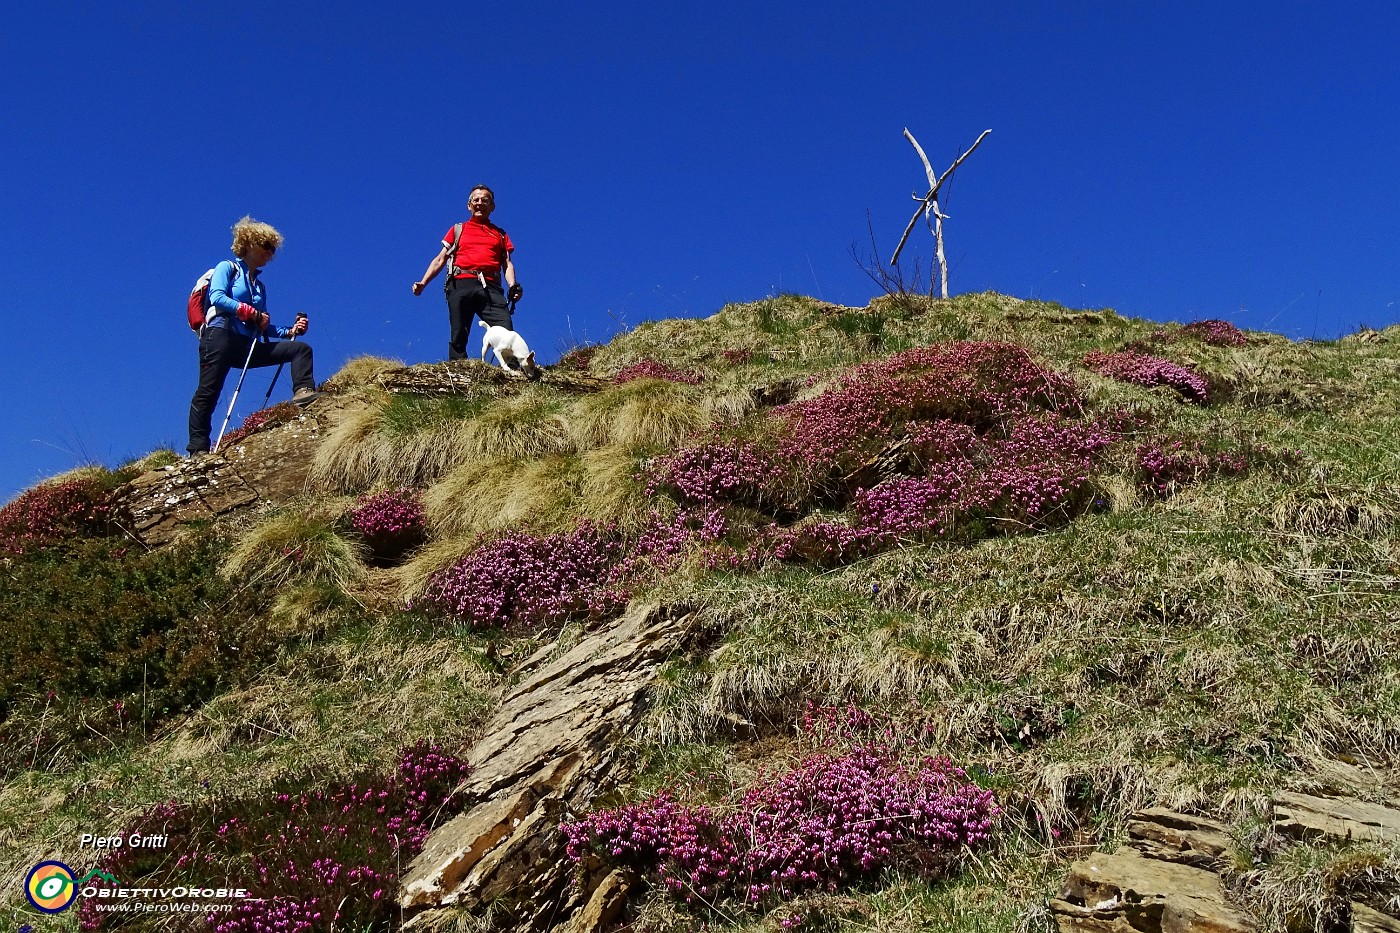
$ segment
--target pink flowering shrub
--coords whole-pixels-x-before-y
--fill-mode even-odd
[[[349,514],[350,524],[363,538],[377,556],[386,559],[394,559],[423,541],[425,534],[425,518],[419,495],[412,489],[404,488],[360,496]]]
[[[427,609],[468,623],[477,628],[497,628],[513,625],[534,628],[561,623],[569,619],[597,617],[625,603],[629,594],[610,584],[610,571],[622,557],[622,541],[615,528],[586,524],[573,531],[541,537],[513,531],[483,544],[454,564],[432,575],[423,594],[414,603],[414,608]]]
[[[593,360],[601,346],[597,344],[582,344],[573,347],[563,354],[555,365],[556,369],[578,372],[587,372]]]
[[[971,484],[962,504],[971,512],[1036,528],[1056,520],[1066,520],[1080,511],[1091,496],[1090,483],[1098,455],[1117,439],[1114,433],[1095,423],[1075,422],[1052,416],[1022,419],[1011,425],[1004,438],[985,443],[986,466]]]
[[[906,446],[917,463],[925,467],[948,462],[965,460],[979,441],[977,433],[967,425],[945,419],[924,422],[910,422],[905,429]]]
[[[59,483],[38,486],[25,492],[0,510],[0,555],[19,555],[46,547],[70,537],[88,537],[103,534],[112,513],[109,491],[99,478],[78,478]]]
[[[721,356],[724,361],[732,365],[741,365],[749,363],[754,357],[754,353],[751,349],[745,348],[737,349],[725,349],[721,351]]]
[[[1068,377],[1040,368],[1022,347],[993,343],[958,343],[910,350],[845,372],[827,391],[812,399],[775,408],[769,422],[771,441],[765,444],[735,439],[711,440],[656,459],[648,470],[648,495],[666,492],[686,504],[734,504],[767,510],[775,516],[798,514],[814,503],[841,505],[865,483],[858,472],[890,446],[902,443],[904,455],[932,474],[941,463],[965,463],[982,430],[989,430],[1009,419],[1042,410],[1080,411],[1083,402]],[[834,525],[816,526],[797,532],[796,548],[803,552],[808,544],[825,551],[867,547],[870,535]],[[932,480],[899,491],[913,496],[936,482]]]
[[[799,561],[824,567],[832,567],[883,551],[898,542],[895,535],[877,527],[854,525],[832,520],[809,521],[785,530],[772,525],[753,542],[737,566],[750,567],[760,565],[766,556],[782,561]]]
[[[1243,346],[1247,341],[1247,337],[1241,330],[1228,322],[1216,318],[1189,323],[1180,330],[1180,335],[1196,338],[1207,344],[1217,346]]]
[[[1208,451],[1200,440],[1159,440],[1138,446],[1135,452],[1138,485],[1148,496],[1167,497],[1181,487],[1218,475],[1233,476],[1246,472],[1249,466],[1248,457],[1243,452]]]
[[[413,603],[415,607],[467,622],[480,629],[512,626],[543,627],[574,619],[600,619],[628,602],[633,586],[677,565],[688,554],[721,541],[730,530],[724,515],[719,509],[683,509],[669,516],[654,510],[648,522],[631,539],[625,539],[615,526],[584,525],[572,532],[539,537],[513,532],[484,544],[457,563],[433,575],[423,595]]]
[[[786,529],[771,527],[762,532],[762,543],[752,549],[754,559],[762,552],[780,560],[800,560],[828,567],[882,551],[901,543],[926,542],[960,535],[1045,527],[1063,522],[1082,512],[1092,500],[1093,480],[1102,451],[1118,439],[1118,433],[1104,423],[1072,421],[1054,414],[1011,419],[1004,432],[980,438],[964,426],[935,421],[910,428],[909,443],[924,471],[922,475],[896,475],[873,486],[857,489],[851,497],[848,522],[825,520],[801,523]]]
[[[699,384],[702,380],[702,376],[694,372],[678,370],[663,363],[651,360],[644,360],[625,368],[614,375],[612,380],[614,384],[622,384],[637,379],[645,378],[665,380],[685,384]]]
[[[1189,401],[1204,405],[1208,395],[1208,383],[1205,377],[1188,368],[1151,355],[1131,350],[1125,350],[1115,353],[1092,351],[1083,358],[1084,365],[1093,370],[1116,380],[1146,387],[1165,385],[1175,390]]]
[[[569,857],[578,862],[593,854],[610,864],[626,864],[651,874],[676,897],[690,904],[730,900],[756,907],[812,891],[834,892],[890,868],[934,877],[950,868],[964,852],[987,843],[998,810],[992,794],[979,788],[946,759],[928,759],[908,768],[883,751],[869,746],[838,755],[813,754],[792,770],[765,777],[721,807],[691,806],[666,793],[636,805],[597,811],[580,821],[563,825]]]
[[[871,488],[858,491],[853,498],[851,508],[856,527],[882,531],[892,539],[923,541],[939,538],[950,532],[961,506],[972,461],[964,460],[956,463],[939,464],[934,472],[918,477],[896,477]]]
[[[683,503],[705,505],[720,503],[738,503],[759,506],[772,497],[766,488],[776,468],[772,460],[757,447],[747,443],[714,441],[685,448],[657,458],[648,469],[646,492],[649,497],[664,489]]]
[[[650,520],[627,546],[625,555],[610,573],[610,579],[616,586],[628,585],[644,576],[651,576],[673,569],[688,554],[697,548],[721,542],[731,528],[722,510],[715,508],[702,509],[683,509],[668,517],[653,509]]]
[[[847,470],[875,454],[907,422],[945,419],[976,427],[991,426],[1011,415],[1037,410],[1079,410],[1083,402],[1069,377],[1041,368],[1024,348],[1012,344],[965,342],[908,350],[885,359],[854,368],[843,375],[833,387],[817,398],[784,406],[776,410],[787,426],[777,455],[780,462],[809,463],[818,469]]]
[[[99,865],[127,887],[172,887],[197,879],[249,890],[251,898],[237,901],[232,912],[207,914],[200,925],[219,933],[319,933],[324,930],[377,928],[399,916],[395,896],[400,871],[420,851],[429,831],[455,813],[446,806],[450,793],[470,771],[466,763],[423,741],[401,751],[394,772],[313,792],[284,791],[261,797],[190,806],[166,804],[150,809],[122,835],[164,833],[181,840],[178,859],[165,850],[125,848],[112,851]],[[123,914],[96,912],[94,899],[83,899],[79,911],[80,928],[88,931],[118,926]]]

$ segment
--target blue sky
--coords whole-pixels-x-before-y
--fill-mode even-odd
[[[10,9],[0,41],[4,111],[0,161],[0,295],[11,330],[0,375],[0,499],[83,461],[113,465],[166,444],[181,449],[197,357],[181,308],[195,277],[229,253],[230,226],[245,213],[278,226],[288,242],[265,273],[275,322],[306,311],[320,380],[364,352],[421,362],[445,357],[446,316],[437,282],[419,299],[409,293],[477,181],[492,185],[526,291],[515,323],[547,362],[571,345],[655,318],[712,314],[724,304],[793,291],[863,306],[877,291],[849,254],[868,249],[867,210],[887,257],[926,182],[902,128],[911,128],[940,172],[986,128],[994,131],[957,173],[945,203],[952,292],[990,290],[1178,322],[1214,317],[1307,339],[1400,321],[1400,258],[1393,218],[1399,205],[1400,5],[1362,2],[795,3],[392,3],[49,2]],[[233,423],[259,405],[272,375],[251,372]],[[912,243],[926,264],[931,240],[921,227]],[[273,400],[291,392],[285,373]]]

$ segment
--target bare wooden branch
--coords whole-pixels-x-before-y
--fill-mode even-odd
[[[895,265],[902,250],[920,215],[926,215],[929,210],[937,211],[936,200],[938,191],[960,165],[980,144],[992,130],[985,130],[968,150],[963,153],[944,173],[935,180],[931,167],[926,155],[911,133],[906,128],[904,134],[915,148],[924,163],[931,187],[928,193],[920,201],[920,205],[908,224],[890,261],[890,265]]]
[[[937,186],[937,176],[935,175],[930,162],[925,152],[907,127],[904,130],[904,135],[912,144],[919,156],[924,166],[928,180],[931,190]]]

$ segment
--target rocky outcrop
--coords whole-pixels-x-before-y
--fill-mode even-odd
[[[392,370],[379,374],[374,380],[382,389],[394,393],[471,396],[484,394],[503,395],[515,391],[530,381],[525,376],[507,372],[500,367],[469,359],[417,365]],[[607,380],[565,370],[542,369],[539,378],[540,382],[567,392],[580,393],[596,392],[610,384]]]
[[[328,397],[313,403],[293,420],[254,434],[213,454],[186,460],[143,474],[118,491],[113,501],[122,528],[149,546],[159,546],[173,539],[183,524],[232,516],[264,504],[285,502],[303,494],[310,466],[328,423],[328,418],[347,403]]]
[[[1093,933],[1128,933],[1132,931],[1160,931],[1164,933],[1244,933],[1254,928],[1249,916],[1227,904],[1223,883],[1217,874],[1188,865],[1151,858],[1129,847],[1113,854],[1099,853],[1074,863],[1062,897],[1050,904],[1061,932],[1086,931]]]
[[[1061,933],[1240,933],[1256,928],[1253,919],[1229,899],[1221,875],[1229,866],[1234,846],[1226,826],[1205,818],[1156,808],[1135,813],[1128,822],[1129,845],[1111,854],[1097,853],[1073,863],[1060,897],[1050,901],[1050,910]],[[1322,840],[1334,843],[1375,842],[1387,845],[1400,844],[1400,809],[1348,796],[1325,796],[1283,791],[1273,800],[1273,828],[1280,836],[1300,840]],[[1351,903],[1350,912],[1353,933],[1400,933],[1400,920],[1363,903]]]
[[[1278,795],[1274,800],[1275,828],[1282,834],[1295,839],[1326,837],[1335,841],[1365,841],[1385,843],[1400,842],[1400,810],[1351,798],[1324,797],[1298,793],[1286,792]]]
[[[568,651],[545,648],[523,664],[518,679],[468,758],[474,771],[458,792],[464,811],[435,832],[404,875],[398,899],[406,911],[421,911],[409,928],[435,927],[430,908],[454,906],[471,910],[489,905],[512,918],[512,930],[584,930],[576,924],[594,916],[600,925],[619,911],[631,881],[613,874],[580,886],[572,884],[559,823],[589,810],[594,800],[625,777],[618,751],[641,715],[644,696],[660,665],[698,637],[690,615],[679,609],[639,604],[609,628],[588,634]]]

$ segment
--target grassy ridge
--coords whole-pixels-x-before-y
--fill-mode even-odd
[[[1242,866],[1248,867],[1257,811],[1275,788],[1308,786],[1316,759],[1393,762],[1400,747],[1396,514],[1400,512],[1400,357],[1396,330],[1301,345],[1262,333],[1231,347],[1105,310],[1079,311],[987,293],[940,302],[905,296],[850,310],[791,295],[725,308],[708,320],[650,322],[591,352],[592,376],[647,374],[580,398],[539,386],[501,400],[390,397],[346,374],[336,378],[366,403],[330,433],[313,468],[322,493],[209,546],[223,572],[210,581],[247,606],[229,630],[257,643],[222,678],[163,668],[158,688],[182,699],[174,711],[150,713],[151,676],[96,690],[74,683],[73,701],[104,704],[104,718],[75,719],[66,739],[45,725],[42,684],[10,678],[0,829],[11,879],[45,856],[73,857],[77,832],[110,828],[167,799],[197,808],[279,787],[317,788],[392,762],[400,747],[424,738],[461,752],[485,717],[511,659],[554,637],[558,625],[482,629],[470,619],[401,611],[440,574],[507,531],[566,535],[581,524],[608,529],[632,562],[610,583],[695,604],[722,636],[714,655],[667,668],[633,753],[639,773],[628,799],[702,775],[734,788],[802,753],[795,727],[809,708],[856,706],[898,727],[912,754],[948,754],[999,795],[1005,811],[998,849],[946,881],[892,872],[875,885],[805,899],[766,918],[729,910],[708,918],[721,928],[754,929],[800,913],[808,929],[999,929],[1031,925],[1076,848],[1114,839],[1130,809],[1156,803],[1222,814],[1240,828]],[[766,512],[775,497],[719,502],[725,525],[720,537],[680,536],[669,523],[696,505],[657,481],[657,463],[705,439],[780,443],[784,426],[771,404],[819,406],[854,368],[919,348],[969,340],[1025,346],[1044,370],[1069,380],[1083,404],[1071,417],[1117,425],[1083,489],[1054,521],[1010,524],[987,500],[956,513],[956,533],[906,537],[823,563],[773,557],[777,535],[857,522],[860,492],[926,469],[917,458],[836,488],[833,474],[786,483],[784,509]],[[390,569],[371,568],[349,518],[352,496],[403,483],[421,488],[430,541]],[[47,621],[23,598],[45,567],[98,587],[97,560],[115,561],[131,591],[144,586],[96,528],[94,545],[5,558],[6,638],[39,630]],[[1206,404],[1194,404],[1169,385],[1128,384],[1085,365],[1085,355],[1130,350],[1186,367],[1204,381]],[[1265,919],[1288,914],[1287,872],[1317,871],[1326,854],[1239,882]],[[640,905],[642,929],[691,929],[696,920],[657,890]],[[160,618],[133,604],[130,626],[169,640],[195,611]],[[1186,452],[1161,468],[1142,449],[1174,443]],[[127,709],[145,695],[140,723],[111,722],[111,703]],[[1247,470],[1209,469],[1223,455],[1246,457]],[[109,656],[73,654],[68,663],[106,668]],[[26,749],[40,731],[45,765]],[[1316,883],[1346,889],[1345,870]],[[1382,869],[1400,875],[1394,855],[1381,855]],[[657,549],[661,526],[677,550]]]

